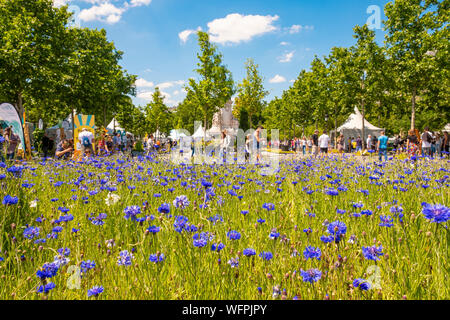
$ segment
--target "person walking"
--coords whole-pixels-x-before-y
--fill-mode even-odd
[[[356,140],[356,152],[357,152],[361,151],[362,153],[362,140],[360,136],[358,136],[358,138]]]
[[[442,142],[442,148],[441,146],[442,152],[442,153],[448,155],[449,153],[450,146],[450,142],[449,133],[446,131],[445,130]]]
[[[366,141],[366,147],[369,152],[371,149],[372,141],[372,137],[369,133],[367,140]]]
[[[306,154],[307,141],[305,136],[303,136],[301,140],[301,147],[303,155],[304,157]]]
[[[3,135],[3,128],[0,127],[0,158],[1,162],[5,163],[4,152],[4,142],[6,141]]]
[[[338,152],[340,153],[344,153],[345,145],[345,139],[343,134],[341,133],[338,139]]]
[[[379,160],[381,163],[382,159],[382,155],[384,155],[385,161],[386,163],[387,161],[387,151],[388,137],[385,135],[385,131],[382,131],[380,137],[378,137],[378,144],[377,146],[379,154]]]
[[[408,132],[406,149],[408,153],[408,157],[410,158],[413,156],[415,156],[418,150],[418,144],[419,142],[416,135],[415,134],[414,130],[409,130]]]
[[[331,138],[327,135],[327,131],[325,130],[324,130],[322,135],[319,137],[318,141],[321,155],[327,154],[328,152],[328,147],[330,139]]]
[[[15,156],[16,149],[18,145],[21,141],[18,135],[17,135],[13,132],[12,127],[8,127],[5,131],[5,139],[7,143],[7,152],[6,156],[7,160],[13,160]]]
[[[307,142],[308,154],[312,154],[312,151],[313,141],[311,137],[308,140],[307,138]]]
[[[259,162],[260,162],[261,158],[261,134],[262,126],[258,126],[257,130],[254,132],[253,137],[253,149],[256,153],[256,161]]]
[[[433,138],[433,137],[429,131],[429,128],[425,126],[424,131],[421,136],[422,144],[422,155],[423,157],[427,156],[431,156],[431,145]]]
[[[313,144],[312,151],[314,155],[314,157],[317,157],[319,150],[319,143],[318,141],[319,137],[318,135],[319,131],[317,130],[315,130],[313,136],[312,134],[312,138]]]

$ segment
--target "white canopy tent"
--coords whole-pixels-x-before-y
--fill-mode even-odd
[[[197,139],[205,138],[205,135],[207,140],[211,139],[211,136],[206,132],[202,126],[200,126],[197,130],[192,136],[192,138]]]
[[[181,130],[174,129],[170,131],[169,139],[170,138],[174,140],[178,140],[182,138],[187,137],[187,135]]]
[[[345,141],[347,141],[349,137],[357,138],[359,135],[365,142],[369,134],[373,136],[380,136],[383,129],[375,126],[370,123],[364,118],[364,132],[365,136],[362,138],[362,125],[363,117],[356,106],[353,114],[351,114],[345,123],[337,129],[337,132],[344,135]],[[335,132],[332,130],[332,137],[334,137]]]
[[[109,131],[111,130],[113,133],[114,129],[117,133],[117,131],[125,131],[114,117],[111,122],[107,127],[108,132]]]
[[[444,127],[443,131],[449,132],[450,134],[450,123],[449,123]]]

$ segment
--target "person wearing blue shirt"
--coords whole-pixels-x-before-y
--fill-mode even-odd
[[[379,160],[381,163],[382,159],[382,155],[384,155],[385,159],[385,163],[387,160],[387,151],[388,137],[386,136],[384,131],[382,131],[380,137],[378,138],[378,142]]]

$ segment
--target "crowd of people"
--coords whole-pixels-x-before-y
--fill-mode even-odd
[[[400,133],[389,144],[389,140],[384,131],[378,136],[369,134],[364,144],[361,136],[345,138],[343,134],[337,136],[333,142],[325,129],[320,135],[318,129],[310,136],[281,141],[268,142],[267,147],[274,149],[280,148],[285,151],[293,151],[304,156],[311,155],[315,156],[324,155],[330,152],[345,153],[378,153],[379,159],[387,161],[388,147],[392,154],[406,153],[410,159],[415,156],[440,157],[449,155],[450,141],[448,132],[432,132],[426,126],[421,134],[418,130],[410,130],[407,135]],[[177,145],[177,141],[169,138],[162,141],[151,135],[142,139],[136,139],[133,135],[116,132],[109,134],[104,130],[96,136],[90,131],[84,128],[78,135],[75,145],[73,139],[67,139],[62,129],[56,140],[49,135],[47,130],[41,141],[43,157],[47,158],[54,148],[54,157],[59,160],[80,158],[87,159],[93,156],[104,156],[118,154],[133,154],[132,150],[145,155],[155,152],[170,150]],[[0,128],[0,160],[4,163],[6,154],[6,160],[14,160],[17,148],[21,141],[18,135],[13,132],[12,128],[8,127],[4,130]],[[252,155],[256,156],[257,161],[261,161],[262,140],[261,131],[264,127],[260,126],[253,133],[246,136],[244,149],[246,160]],[[225,130],[221,133],[219,149],[219,157],[224,159],[227,152],[233,152],[235,147],[232,133]],[[192,151],[191,157],[195,155],[195,143],[192,139],[191,147]],[[142,147],[138,148],[139,143]]]
[[[319,137],[319,131],[315,130],[314,134],[309,137],[304,136],[300,138],[295,138],[291,140],[282,142],[280,146],[285,146],[288,150],[305,155],[312,155],[325,154],[329,152],[333,149],[335,144],[338,153],[363,153],[367,151],[369,153],[374,153],[378,152],[380,161],[383,157],[387,159],[389,139],[383,130],[380,136],[369,134],[364,145],[361,136],[345,138],[342,132],[336,139],[336,141],[332,141],[325,130]],[[433,157],[441,157],[449,154],[450,144],[449,134],[446,130],[442,133],[436,132],[432,132],[426,126],[421,134],[418,130],[410,130],[406,136],[401,133],[396,136],[391,144],[393,154],[407,153],[410,158],[414,156]]]

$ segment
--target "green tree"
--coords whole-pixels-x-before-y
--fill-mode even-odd
[[[253,59],[248,59],[245,64],[246,70],[246,76],[243,80],[238,86],[238,93],[239,108],[241,114],[244,109],[247,115],[249,127],[252,128],[253,126],[253,116],[257,116],[259,119],[264,105],[264,98],[268,95],[268,91],[264,90],[263,80],[258,71],[258,66],[254,63]]]
[[[215,112],[229,101],[235,91],[234,84],[231,73],[223,63],[221,54],[217,52],[217,47],[210,42],[208,33],[198,31],[198,41],[200,48],[200,53],[197,54],[199,61],[197,65],[199,67],[195,70],[199,76],[198,82],[193,79],[189,79],[189,84],[186,88],[187,93],[194,103],[200,106],[202,113],[205,130],[209,121],[210,122]]]
[[[163,134],[169,134],[169,133],[173,126],[173,122],[172,115],[169,111],[168,107],[164,103],[164,97],[161,93],[157,86],[152,96],[152,101],[145,108],[146,118],[150,132],[153,133],[159,130]]]
[[[52,0],[0,0],[0,79],[2,96],[15,103],[21,117],[24,111],[23,102],[24,95],[30,91],[39,92],[39,96],[48,96],[51,84],[61,80],[61,65],[65,63],[70,53],[70,38],[66,26],[71,15],[67,10],[67,7],[54,8]]]
[[[388,19],[384,22],[387,33],[385,41],[389,57],[393,60],[393,64],[401,86],[407,91],[411,98],[411,129],[415,129],[416,125],[416,111],[417,97],[427,90],[434,73],[440,73],[437,59],[431,53],[438,49],[435,46],[436,33],[440,32],[444,26],[448,25],[448,1],[428,0],[397,0],[394,2],[389,2],[385,7],[385,13]],[[446,55],[448,64],[448,51],[438,53]],[[448,36],[446,40],[448,49]]]

